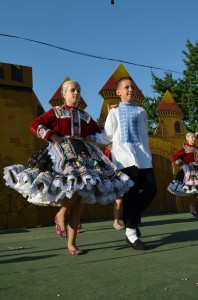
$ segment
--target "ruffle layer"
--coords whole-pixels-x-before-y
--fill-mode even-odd
[[[37,169],[26,168],[22,165],[14,165],[4,168],[4,178],[6,182],[6,185],[14,189],[25,197],[28,202],[38,205],[45,206],[49,205],[56,206],[61,206],[61,200],[66,197],[70,198],[77,192],[82,198],[82,203],[86,203],[93,204],[97,203],[105,205],[112,202],[116,199],[120,197],[130,189],[134,184],[127,175],[119,171],[115,172],[114,180],[104,179],[104,180],[99,176],[88,174],[84,175],[81,183],[75,174],[66,176],[58,175],[54,176],[49,171],[45,172],[41,172]]]
[[[127,175],[120,171],[116,171],[115,167],[99,148],[94,145],[85,142],[79,139],[71,139],[65,138],[61,144],[56,144],[50,143],[42,149],[34,153],[32,157],[28,161],[28,167],[19,164],[4,168],[4,177],[6,185],[16,190],[26,198],[28,202],[38,205],[46,206],[47,205],[60,206],[62,199],[66,197],[70,199],[76,192],[80,195],[83,203],[88,203],[93,204],[97,203],[105,205],[112,202],[126,193],[134,184]]]
[[[198,171],[197,173],[198,168],[198,164],[196,163],[192,163],[188,165],[184,165],[182,168],[182,170],[180,170],[176,176],[175,180],[172,181],[169,185],[167,189],[170,192],[177,196],[186,197],[186,196],[190,196],[194,194],[198,194]]]
[[[193,194],[197,194],[198,192],[198,186],[194,185],[187,185],[181,182],[174,180],[169,184],[167,190],[177,196],[185,197],[187,196],[191,196]]]

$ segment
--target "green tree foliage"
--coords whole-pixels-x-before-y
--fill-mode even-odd
[[[173,79],[172,73],[168,72],[165,72],[164,78],[159,78],[152,72],[153,83],[152,87],[157,96],[153,98],[149,97],[146,97],[144,104],[145,109],[147,110],[150,128],[153,130],[155,129],[158,122],[158,118],[156,114],[156,110],[166,91],[168,90],[172,95],[177,104],[180,106],[184,114],[184,123],[188,130],[194,131],[198,131],[198,44],[197,40],[194,46],[187,38],[186,46],[187,50],[182,52],[184,56],[183,57],[183,61],[186,67],[182,74],[183,74],[182,78],[177,79]]]

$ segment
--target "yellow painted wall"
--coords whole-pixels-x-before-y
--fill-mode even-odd
[[[23,82],[12,80],[11,71],[11,64],[0,64],[0,68],[3,67],[5,77],[0,79],[0,136],[1,140],[0,155],[0,229],[8,229],[22,227],[32,227],[42,225],[46,225],[52,222],[56,209],[52,208],[42,208],[30,204],[17,192],[5,186],[5,182],[3,178],[3,167],[14,164],[25,164],[28,159],[35,149],[36,147],[40,147],[41,143],[39,141],[30,131],[29,127],[30,123],[38,114],[40,112],[44,111],[32,88],[32,69],[29,67],[22,67],[23,75]]]

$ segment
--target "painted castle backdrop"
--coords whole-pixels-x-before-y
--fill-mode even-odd
[[[17,192],[6,187],[3,178],[3,168],[16,163],[25,164],[31,154],[42,145],[41,141],[31,134],[29,126],[32,119],[44,112],[42,105],[33,90],[32,73],[32,67],[15,65],[7,63],[0,63],[0,135],[1,139],[0,156],[0,229],[8,229],[40,226],[52,224],[57,208],[51,207],[40,207],[30,204],[20,195]],[[164,95],[156,111],[159,121],[154,135],[149,135],[149,142],[153,160],[154,170],[156,177],[158,192],[150,207],[145,212],[145,214],[153,214],[173,212],[181,212],[188,211],[189,207],[190,197],[183,198],[174,196],[167,191],[167,186],[173,179],[178,170],[171,160],[171,154],[180,148],[185,140],[186,129],[183,123],[183,113],[181,109],[175,101],[168,90]],[[119,102],[119,98],[115,95],[116,83],[118,79],[125,76],[129,76],[133,78],[132,74],[129,74],[122,64],[118,67],[99,92],[102,98],[101,105],[101,110],[98,122],[101,127],[104,123],[108,112],[108,106]],[[104,206],[100,205],[86,205],[81,219],[88,219],[113,217],[113,205]],[[53,106],[62,104],[60,90],[62,82],[48,102]],[[141,106],[145,98],[140,87],[136,86],[136,96],[135,100],[136,104]],[[80,108],[85,109],[87,105],[81,96]],[[70,78],[66,77],[64,81]]]

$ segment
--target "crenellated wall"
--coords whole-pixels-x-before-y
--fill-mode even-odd
[[[36,96],[32,88],[32,69],[29,67],[19,66],[2,63],[0,65],[1,72],[0,81],[0,135],[1,139],[0,156],[0,229],[7,229],[23,227],[32,227],[42,225],[46,225],[52,222],[55,209],[51,208],[41,208],[30,204],[19,194],[15,191],[5,186],[5,182],[3,178],[3,167],[16,164],[26,164],[27,160],[37,147],[41,146],[43,143],[33,136],[29,128],[30,122],[38,115],[44,112],[44,109]]]

